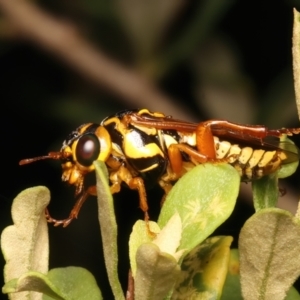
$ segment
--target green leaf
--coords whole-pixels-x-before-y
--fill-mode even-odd
[[[266,208],[275,207],[277,203],[279,194],[278,182],[278,178],[284,178],[289,176],[295,172],[299,164],[298,149],[293,142],[284,135],[284,136],[280,138],[280,148],[286,150],[287,160],[291,162],[282,165],[280,169],[276,173],[270,174],[252,182],[254,206],[257,211],[261,209]]]
[[[291,287],[291,288],[288,292],[286,297],[285,300],[299,300],[300,298],[300,296],[297,290],[293,287]]]
[[[74,299],[79,300],[101,300],[102,298],[101,293],[92,274],[88,271],[79,267],[68,267],[66,268],[59,268],[51,270],[47,275],[37,272],[31,271],[24,274],[17,279],[13,279],[6,284],[3,289],[6,293],[13,293],[25,291],[36,291],[41,298],[43,294],[43,300],[53,299],[62,300],[70,300]],[[16,294],[16,299],[20,299],[21,294]]]
[[[291,140],[285,135],[283,135],[280,139],[280,146],[281,148],[286,150],[287,151],[287,155],[293,155],[294,157],[290,163],[284,164],[281,167],[278,172],[278,178],[285,178],[292,175],[297,169],[299,164],[299,150],[292,140]]]
[[[133,277],[135,277],[137,267],[136,264],[136,256],[137,250],[142,244],[151,242],[153,239],[152,235],[147,234],[147,229],[145,221],[139,220],[134,224],[130,237],[129,242],[129,249],[130,265]],[[149,221],[149,225],[151,232],[158,233],[160,230],[159,226],[155,222]]]
[[[208,164],[200,165],[194,168],[182,177],[174,186],[168,195],[161,211],[158,222],[159,226],[163,228],[171,217],[178,212],[180,216],[183,226],[182,238],[179,249],[191,250],[206,238],[221,224],[229,217],[233,210],[236,202],[240,184],[240,177],[235,169],[228,164]]]
[[[17,293],[13,295],[15,299],[19,299],[25,294],[20,292],[37,292],[35,293],[30,293],[38,296],[33,298],[31,295],[29,299],[43,299],[43,293],[51,296],[50,299],[56,299],[60,300],[65,299],[56,288],[48,279],[46,275],[38,272],[33,271],[29,271],[18,278],[10,281],[4,285],[3,290],[2,288],[3,293]]]
[[[229,258],[230,258],[230,246],[233,238],[228,236],[229,237],[214,237],[210,238],[192,250],[184,259],[182,263],[180,277],[175,287],[172,299],[207,299],[211,300],[216,299],[220,299],[225,280],[227,275]]]
[[[277,171],[276,173],[265,176],[259,179],[252,182],[253,198],[254,206],[256,211],[258,211],[265,208],[275,207],[277,203],[279,194],[278,181]]]
[[[110,285],[112,289],[115,299],[124,299],[123,291],[118,277],[118,268],[117,233],[117,227],[114,210],[114,205],[113,200],[108,183],[108,174],[107,169],[104,163],[99,161],[94,161],[97,183],[98,214],[103,245],[103,249],[106,268]]]
[[[153,243],[146,243],[141,245],[138,249],[136,256],[137,268],[135,279],[135,299],[138,300],[162,299],[167,296],[168,293],[171,289],[174,284],[176,279],[179,275],[180,269],[175,258],[171,255],[165,252],[161,252],[158,246]]]
[[[237,249],[232,249],[230,252],[230,256],[228,268],[228,271],[223,290],[221,298],[221,300],[243,300],[242,294],[241,291],[240,280],[239,271],[240,265],[239,258],[239,254]]]
[[[101,300],[102,296],[99,288],[95,279],[91,273],[87,270],[83,268],[79,267],[68,267],[64,268],[58,268],[50,270],[47,276],[48,280],[45,282],[48,284],[51,282],[53,286],[55,286],[57,291],[59,289],[59,294],[63,296],[64,299],[93,300]],[[49,299],[50,297],[44,296],[43,300]]]
[[[130,261],[132,273],[135,280],[135,295],[136,299],[144,299],[145,295],[148,295],[149,299],[160,299],[164,298],[174,285],[176,279],[179,274],[179,268],[178,261],[184,251],[177,251],[181,239],[182,227],[181,221],[179,215],[175,214],[161,231],[156,223],[152,222],[149,223],[151,231],[157,233],[155,238],[144,232],[147,232],[146,223],[143,221],[137,221],[134,227],[131,235],[129,244],[130,250]],[[154,270],[148,270],[151,266]],[[175,259],[176,265],[173,263]]]
[[[239,270],[240,268],[239,256],[238,249],[232,249],[230,255],[230,259],[228,268],[228,272],[224,286],[222,294],[221,300],[243,300],[241,289]],[[296,289],[293,287],[291,287],[287,294],[285,300],[299,300],[300,296]]]
[[[288,212],[277,208],[269,208],[260,210],[247,221],[241,231],[239,239],[241,284],[243,296],[245,300],[258,299],[265,299],[280,300],[285,298],[287,292],[300,274],[300,226],[299,221]]]
[[[166,225],[156,237],[153,241],[160,249],[162,251],[170,254],[175,257],[175,258],[178,262],[184,252],[184,250],[177,251],[178,247],[179,247],[182,236],[182,224],[181,219],[178,213],[175,213]]]
[[[48,272],[49,245],[48,238],[48,231],[47,222],[45,216],[45,210],[50,200],[50,194],[48,189],[40,186],[40,187],[29,188],[20,193],[14,200],[12,206],[12,217],[14,224],[5,228],[2,233],[1,238],[1,246],[6,264],[4,268],[4,273],[5,283],[14,278],[18,278],[28,271],[32,270],[44,273]]]

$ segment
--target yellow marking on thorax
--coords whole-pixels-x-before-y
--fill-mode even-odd
[[[138,125],[134,125],[135,128],[137,128],[148,135],[156,135],[157,133],[157,129],[153,127],[147,127]]]
[[[178,144],[178,143],[172,136],[165,134],[163,136],[164,142],[166,146],[167,150],[170,146],[170,145],[174,144]]]
[[[157,163],[155,164],[153,164],[147,168],[140,170],[138,171],[141,173],[150,171],[158,167],[160,165]]]
[[[144,108],[144,109],[139,110],[137,114],[139,115],[146,114],[156,117],[158,117],[162,118],[166,117],[165,114],[158,112],[150,112],[149,110]]]
[[[157,144],[153,143],[148,143],[150,144],[143,145],[139,135],[134,131],[132,131],[125,134],[124,137],[123,144],[125,155],[131,158],[143,158],[152,157],[158,155],[164,157],[164,155],[160,148],[159,148]]]

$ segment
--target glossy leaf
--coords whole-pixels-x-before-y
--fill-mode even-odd
[[[203,164],[194,168],[182,177],[174,186],[168,195],[161,211],[158,222],[159,226],[163,228],[167,222],[174,214],[178,212],[183,225],[182,239],[180,244],[179,249],[191,250],[206,238],[221,224],[230,216],[234,208],[240,185],[240,177],[235,169],[231,166],[227,164]]]
[[[277,208],[261,209],[247,221],[241,231],[239,241],[241,283],[243,296],[245,300],[258,299],[265,299],[280,300],[285,298],[287,292],[300,274],[300,222],[288,212]]]
[[[103,249],[106,269],[111,287],[115,298],[118,299],[124,299],[123,291],[118,277],[118,268],[117,233],[117,227],[114,210],[114,205],[113,200],[108,183],[108,174],[107,169],[104,163],[99,161],[94,162],[97,181],[97,188],[98,210],[98,217],[100,225],[101,235],[103,243]]]

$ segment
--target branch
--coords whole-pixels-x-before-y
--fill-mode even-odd
[[[122,98],[128,107],[146,107],[153,111],[159,110],[183,119],[191,118],[186,108],[174,105],[174,101],[162,93],[148,80],[141,75],[120,65],[106,56],[80,34],[76,27],[70,24],[54,18],[44,11],[35,6],[32,2],[16,0],[0,0],[0,9],[6,18],[21,36],[31,41],[57,57],[76,71],[86,78],[101,86]]]

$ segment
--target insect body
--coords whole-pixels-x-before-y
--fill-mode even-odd
[[[94,168],[93,162],[97,160],[104,161],[108,169],[112,194],[119,192],[124,182],[130,189],[138,190],[141,208],[145,214],[145,220],[148,220],[148,207],[146,193],[146,189],[158,182],[166,194],[171,190],[172,184],[191,168],[198,164],[209,162],[215,163],[224,162],[229,163],[237,169],[244,181],[249,181],[277,171],[283,164],[298,161],[298,150],[294,146],[288,151],[279,146],[275,147],[265,142],[265,138],[273,137],[277,139],[284,134],[290,135],[300,133],[300,128],[289,129],[269,130],[263,126],[240,125],[220,120],[212,120],[199,123],[193,123],[177,120],[158,112],[151,112],[146,109],[139,110],[125,110],[103,120],[100,124],[88,123],[81,126],[71,133],[64,142],[59,152],[51,152],[47,155],[20,161],[21,165],[48,158],[61,160],[62,166],[62,179],[75,187],[76,203],[67,219],[61,220],[53,219],[46,210],[47,220],[56,226],[61,225],[66,226],[77,216],[84,202],[89,195],[96,195]]]

